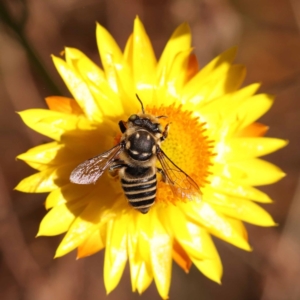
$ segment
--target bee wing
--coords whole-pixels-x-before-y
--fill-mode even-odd
[[[167,184],[169,184],[172,191],[174,195],[181,198],[186,199],[186,198],[191,200],[196,199],[201,199],[201,194],[200,189],[196,182],[187,174],[174,163],[171,160],[161,149],[157,154],[157,157],[162,167],[163,172],[163,176],[165,176],[165,180]]]
[[[114,147],[106,152],[89,159],[85,161],[76,167],[72,172],[70,176],[70,182],[78,184],[88,184],[95,183],[109,166],[114,159],[118,156],[122,149],[122,145],[120,143]]]

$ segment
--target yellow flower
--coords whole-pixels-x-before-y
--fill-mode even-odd
[[[236,53],[235,47],[226,51],[200,70],[191,47],[191,33],[187,24],[183,24],[174,31],[158,62],[155,57],[151,43],[140,20],[135,18],[133,34],[129,37],[123,53],[107,30],[97,24],[97,39],[103,70],[77,49],[65,48],[65,60],[53,56],[54,64],[75,99],[60,97],[50,97],[46,99],[49,109],[32,109],[21,112],[21,117],[27,126],[48,137],[54,141],[33,148],[17,157],[38,171],[20,182],[16,189],[25,192],[38,193],[51,192],[46,200],[46,208],[50,210],[42,220],[38,235],[52,236],[67,232],[56,252],[56,258],[78,248],[78,257],[87,256],[105,248],[104,279],[108,294],[117,286],[127,261],[129,261],[132,289],[142,293],[154,279],[161,298],[167,298],[171,279],[172,258],[187,272],[192,263],[207,277],[219,283],[222,275],[222,264],[211,237],[213,235],[245,250],[250,250],[243,221],[262,226],[273,226],[274,222],[268,213],[255,202],[268,203],[273,202],[266,194],[254,187],[274,183],[283,177],[284,173],[276,166],[259,158],[286,145],[286,141],[274,138],[262,137],[268,127],[254,122],[269,109],[274,99],[268,94],[255,94],[260,84],[253,84],[240,89],[246,70],[242,65],[231,65]],[[162,149],[175,163],[195,180],[200,187],[202,197],[191,201],[173,195],[169,185],[159,180],[156,201],[147,214],[143,214],[128,205],[119,180],[106,173],[94,184],[81,186],[69,182],[70,173],[76,166],[89,158],[111,149],[120,139],[119,120],[127,121],[130,115],[140,112],[141,107],[136,94],[142,99],[147,114],[166,115],[168,119],[160,119],[163,126],[171,122],[168,138],[162,144]]]

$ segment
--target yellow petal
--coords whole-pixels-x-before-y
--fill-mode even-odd
[[[77,259],[92,255],[93,254],[97,252],[98,252],[104,248],[104,244],[102,239],[101,236],[100,230],[97,230],[89,236],[78,248],[77,257]]]
[[[180,52],[175,56],[171,66],[170,66],[168,71],[160,76],[160,81],[157,85],[151,105],[155,106],[159,106],[163,103],[164,106],[168,106],[174,104],[182,105],[181,95],[182,87],[185,82],[187,74],[186,73],[187,65],[189,60],[191,48],[187,50]]]
[[[133,32],[129,37],[126,44],[124,51],[123,58],[123,62],[122,64],[126,66],[126,70],[127,74],[126,76],[119,76],[120,81],[121,79],[123,89],[125,90],[127,96],[131,97],[135,96],[135,85],[133,75]]]
[[[132,66],[133,62],[133,34],[131,34],[128,39],[126,43],[124,51],[123,58],[127,63],[127,64],[129,67]]]
[[[235,91],[239,89],[242,84],[243,83],[246,76],[246,68],[244,65],[234,64],[236,65],[232,65],[228,72],[227,77],[224,81],[224,83],[222,89],[223,93],[230,93]],[[212,98],[222,94],[221,92],[217,93],[216,92],[209,97]]]
[[[97,104],[98,107],[102,115],[109,116],[118,116],[124,113],[121,100],[119,95],[112,89],[107,81],[103,71],[79,50],[72,48],[66,48],[66,59],[68,64],[74,68],[87,83],[90,91]],[[122,84],[118,81],[120,80],[116,73],[116,78],[115,79],[119,86],[117,91],[121,92]],[[128,85],[128,82],[125,83]]]
[[[218,213],[213,209],[211,205],[203,201],[202,203],[190,202],[180,206],[181,209],[184,210],[185,214],[195,222],[195,223],[205,227],[207,231],[216,236],[238,247],[248,251],[251,249],[244,235],[232,225],[224,215]]]
[[[179,243],[175,240],[173,242],[173,258],[176,263],[187,273],[189,272],[192,263],[189,256]]]
[[[66,185],[69,181],[69,176],[74,167],[73,163],[72,165],[63,165],[59,167],[52,167],[27,177],[20,182],[15,188],[16,190],[29,193],[39,193],[50,192],[55,189],[59,188],[62,185]]]
[[[57,122],[63,122],[62,113],[55,112],[47,110],[39,109],[29,109],[31,110],[26,110],[19,113],[24,123],[29,127],[38,132],[55,140],[59,140],[61,135],[65,132],[64,131],[63,129],[58,127],[53,124],[46,122],[45,123],[45,119],[56,117]],[[74,120],[73,116],[71,116],[71,120]],[[68,115],[67,118],[69,117]]]
[[[46,204],[45,202],[46,209],[48,209],[61,204],[69,203],[76,200],[83,200],[85,196],[89,198],[91,196],[87,195],[93,190],[94,186],[92,185],[78,185],[69,183],[67,184],[54,190],[50,193],[46,199]]]
[[[170,225],[174,234],[176,239],[187,253],[191,259],[198,269],[202,272],[209,278],[219,283],[222,273],[222,265],[217,251],[211,238],[206,229],[198,224],[194,223],[183,217],[183,215],[177,208],[173,207],[168,213],[170,221]],[[192,212],[187,212],[187,207],[183,204],[178,205],[182,210],[189,217]]]
[[[236,54],[236,48],[231,48],[217,57],[206,66],[197,73],[185,86],[182,92],[183,102],[191,102],[195,104],[205,102],[206,99],[203,97],[208,93],[209,93],[212,87],[212,82],[214,82],[219,78],[224,78],[229,71],[232,62]],[[211,82],[211,86],[207,86],[207,82]],[[200,88],[201,92],[198,92]]]
[[[191,54],[189,58],[189,59],[186,72],[186,77],[185,82],[187,82],[193,78],[197,73],[199,69],[199,67],[197,58],[195,54]]]
[[[107,219],[108,219],[109,215],[103,216],[105,209],[99,200],[100,199],[90,199],[91,202],[89,204],[80,215],[72,224],[64,238],[60,244],[56,252],[55,257],[59,257],[64,255],[73,250],[84,242],[94,231],[99,229],[102,224],[106,223]]]
[[[274,97],[270,95],[264,94],[259,94],[254,96],[246,101],[245,101],[234,111],[231,113],[235,116],[240,120],[242,120],[239,130],[241,130],[255,121],[263,115],[269,110],[273,103]]]
[[[245,128],[249,128],[249,125],[253,124],[254,121],[265,113],[272,105],[272,96],[260,94],[244,100],[240,105],[232,106],[231,112],[225,115],[225,114],[218,115],[214,114],[210,115],[215,119],[202,120],[206,122],[211,122],[210,134],[214,140],[221,140],[228,139],[234,137],[241,136],[241,134]]]
[[[54,96],[50,97],[44,98],[50,110],[56,111],[68,114],[71,114],[80,115],[84,113],[78,104],[75,100],[70,98],[58,96]]]
[[[139,263],[137,279],[136,283],[136,288],[138,292],[140,295],[148,288],[151,283],[153,279],[153,275],[149,268],[148,264],[142,261],[139,262]]]
[[[120,280],[124,270],[127,259],[127,225],[129,220],[127,215],[123,215],[108,222],[107,229],[106,246],[104,264],[104,281],[105,287],[107,294],[111,292],[118,284]]]
[[[95,85],[96,86],[100,86],[103,84],[107,84],[107,82],[103,70],[100,68],[85,55],[84,53],[77,49],[73,48],[65,48],[65,54],[66,62],[76,70],[84,80]]]
[[[70,158],[76,157],[76,161],[74,161],[74,167],[78,164],[92,157],[104,152],[113,147],[116,141],[114,137],[118,136],[120,131],[117,126],[117,123],[110,120],[106,120],[106,121],[91,130],[73,130],[62,135],[61,139],[61,143],[67,145],[66,152],[67,155],[70,155]],[[95,142],[100,141],[102,142]]]
[[[188,207],[184,205],[178,204],[178,207],[171,206],[160,212],[160,217],[164,224],[168,229],[169,232],[172,232],[176,240],[182,247],[187,253],[190,257],[194,257],[198,259],[208,258],[212,258],[215,252],[210,249],[211,245],[210,240],[207,240],[207,235],[204,229],[200,226],[190,221],[185,217],[186,211]],[[182,207],[182,210],[178,209]]]
[[[101,113],[107,117],[118,117],[125,114],[122,102],[121,103],[121,98],[109,88],[107,86],[103,85],[99,88],[94,86],[90,86],[90,90],[95,100],[98,104]],[[127,103],[132,102],[127,99],[124,99],[124,107],[125,105],[125,101],[127,100]]]
[[[260,159],[249,159],[244,161],[233,162],[222,164],[215,163],[210,169],[213,174],[217,174],[222,176],[227,179],[239,184],[246,186],[258,186],[270,184],[275,182],[279,180],[285,176],[284,172],[276,166],[270,163]]]
[[[192,49],[188,49],[188,50],[180,52],[175,56],[169,71],[166,75],[166,81],[168,92],[175,97],[179,97],[181,93],[182,87],[186,79],[186,70],[190,55],[190,53]],[[172,103],[169,104],[164,101],[165,105],[171,105]]]
[[[50,142],[52,143],[48,143],[37,146],[30,149],[28,151],[17,156],[17,158],[26,161],[32,161],[44,163],[46,164],[53,160],[57,154],[58,151],[65,147],[65,146],[59,143],[55,142]]]
[[[101,59],[105,72],[106,77],[113,91],[118,92],[118,84],[116,76],[117,76],[116,69],[120,70],[125,67],[122,64],[123,60],[122,53],[119,47],[112,36],[110,34],[105,28],[97,23],[96,35],[97,39],[97,43]]]
[[[151,265],[150,240],[151,236],[150,227],[150,214],[142,215],[138,212],[134,212],[137,216],[137,221],[136,225],[138,229],[138,240],[136,256],[135,258],[138,263],[138,272],[135,284],[137,290],[140,294],[147,289],[151,282],[153,278],[153,271]],[[144,276],[141,279],[140,276]]]
[[[171,37],[165,47],[162,54],[157,66],[157,71],[158,79],[159,83],[161,80],[161,76],[164,74],[168,73],[172,63],[175,58],[175,57],[179,52],[183,52],[191,48],[191,31],[189,25],[186,23],[184,23],[179,26],[176,29],[173,33]]]
[[[144,261],[148,263],[151,268],[150,259],[150,247],[149,243],[150,239],[150,214],[142,215],[138,212],[134,212],[132,213],[138,214],[136,220],[136,224],[138,231],[138,239],[136,257],[139,261],[140,260]]]
[[[74,67],[68,64],[63,60],[57,57],[52,56],[53,61],[56,68],[59,73],[73,96],[76,100],[84,112],[88,119],[100,122],[102,121],[103,117],[98,107],[96,102],[91,93],[87,84],[80,75],[74,68]]]
[[[259,159],[251,159],[237,162],[232,162],[228,164],[229,173],[231,168],[235,168],[243,172],[242,176],[233,178],[235,182],[245,185],[257,186],[270,184],[276,182],[284,177],[285,173],[279,168],[273,164],[263,160]]]
[[[170,236],[166,231],[158,219],[157,214],[156,216],[155,211],[151,211],[151,224],[150,222],[151,230],[150,228],[151,235],[149,243],[150,247],[150,254],[151,262],[154,278],[158,291],[160,295],[163,299],[167,299],[170,285],[171,278],[172,256],[172,240]]]
[[[132,291],[135,292],[136,290],[136,283],[138,279],[138,275],[140,267],[140,263],[137,259],[138,241],[138,232],[136,222],[137,215],[133,213],[131,220],[131,221],[128,225],[128,254],[130,270],[131,283],[132,287]]]
[[[239,137],[241,138],[233,138],[226,143],[226,147],[223,147],[223,149],[220,149],[222,152],[222,156],[225,161],[236,161],[265,155],[274,152],[283,147],[287,145],[287,141],[275,138]],[[217,151],[219,152],[219,149]]]
[[[59,141],[61,137],[66,131],[79,130],[89,130],[93,128],[90,122],[85,118],[53,111],[41,109],[30,109],[20,112],[19,114],[26,125],[36,131],[55,140]]]
[[[247,126],[238,132],[237,132],[235,136],[238,137],[261,137],[265,135],[269,128],[269,127],[263,124],[256,122],[253,123]]]
[[[64,145],[60,144],[56,142],[50,142],[52,143],[48,143],[37,146],[30,149],[26,152],[17,156],[17,159],[20,159],[24,161],[32,167],[38,170],[42,170],[46,169],[51,162],[55,159],[58,154],[59,151],[64,148]]]
[[[212,205],[217,211],[222,213],[227,216],[234,218],[253,224],[260,226],[274,226],[275,224],[271,216],[262,208],[256,204],[251,201],[241,198],[232,197],[227,195],[218,193],[214,193],[214,194],[209,200]]]
[[[40,224],[40,227],[37,236],[51,236],[58,235],[67,231],[68,230],[78,214],[83,210],[83,206],[85,206],[80,203],[76,203],[78,204],[74,206],[60,205],[55,207],[50,210],[43,219]]]
[[[210,259],[205,259],[199,260],[201,259],[192,258],[192,261],[195,265],[205,276],[214,281],[220,284],[223,271],[222,263],[221,262],[220,258]]]
[[[231,64],[235,58],[235,57],[237,53],[237,47],[232,47],[222,53],[210,62],[203,68],[200,70],[201,76],[199,73],[199,79],[207,78],[208,77],[213,76],[213,73],[217,71],[219,71],[219,67],[223,65]]]
[[[246,72],[245,66],[240,65],[233,65],[228,68],[228,70],[225,70],[226,74],[220,74],[219,77],[213,78],[209,81],[206,81],[205,85],[199,87],[197,94],[198,99],[200,96],[206,103],[213,99],[215,99],[223,95],[236,91],[240,86],[244,80]],[[231,106],[229,102],[225,107]]]
[[[219,176],[213,176],[209,179],[210,181],[210,186],[217,191],[230,195],[234,196],[248,199],[264,203],[268,203],[272,202],[272,201],[268,195],[257,189],[253,187],[236,183],[231,180],[226,179]],[[207,188],[206,186],[203,190],[203,197],[205,197],[205,189]]]
[[[150,103],[152,99],[152,93],[154,85],[155,79],[156,58],[153,50],[152,45],[146,32],[143,25],[138,17],[136,17],[134,22],[133,43],[133,73],[136,91],[140,98],[146,103]]]
[[[259,84],[253,84],[248,86],[247,86],[242,89],[232,93],[224,95],[205,104],[202,103],[202,102],[197,105],[197,109],[200,112],[202,120],[208,123],[208,127],[211,128],[217,127],[220,132],[220,123],[219,125],[220,120],[228,126],[228,122],[226,118],[231,115],[233,111],[236,111],[239,106],[248,99],[252,97],[259,87]],[[211,90],[207,87],[204,87],[209,91]],[[202,99],[205,96],[201,96]],[[236,118],[234,121],[236,122]]]
[[[127,226],[128,230],[128,252],[130,271],[132,290],[141,293],[149,286],[153,278],[152,268],[150,262],[150,248],[149,241],[150,237],[149,232],[149,214],[141,216],[139,212],[131,211],[130,217],[130,221]]]

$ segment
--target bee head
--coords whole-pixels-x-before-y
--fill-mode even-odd
[[[137,126],[147,130],[154,134],[157,133],[162,133],[163,131],[164,130],[162,125],[158,122],[156,122],[156,117],[150,115],[144,114],[139,115],[135,114],[134,114],[129,117],[128,122],[129,126]]]

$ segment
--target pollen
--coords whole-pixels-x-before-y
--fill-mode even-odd
[[[209,174],[209,169],[212,164],[212,158],[214,155],[212,151],[213,147],[213,141],[209,140],[206,134],[205,123],[200,122],[199,118],[192,116],[192,112],[182,110],[182,106],[176,107],[172,105],[167,107],[163,106],[159,108],[146,108],[147,112],[155,116],[165,115],[168,118],[160,119],[160,122],[164,128],[169,123],[169,129],[168,136],[164,142],[162,142],[161,147],[165,153],[176,165],[193,179],[198,185],[201,192],[201,187],[208,183],[207,178]],[[158,186],[156,202],[171,202],[175,204],[178,201],[184,201],[187,199],[179,199],[173,195],[171,188],[160,179]]]

